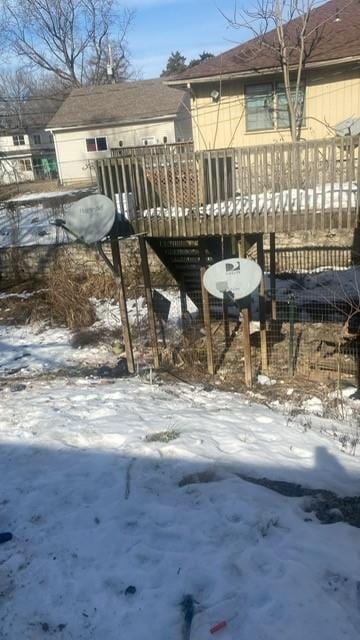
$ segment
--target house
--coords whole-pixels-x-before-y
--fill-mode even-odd
[[[50,122],[48,127],[54,138],[60,179],[63,184],[94,182],[96,178],[94,164],[97,159],[109,156],[112,149],[122,147],[132,147],[188,141],[192,140],[192,134],[189,97],[186,90],[168,87],[159,79],[77,88],[72,91]]]
[[[167,81],[169,86],[188,88],[192,94],[191,107],[195,149],[240,147],[290,141],[289,116],[283,81],[283,77],[278,57],[268,46],[277,40],[273,30],[261,38],[255,38],[198,65]],[[360,117],[360,2],[356,0],[332,0],[312,10],[307,30],[305,62],[298,102],[300,139],[316,139],[334,136],[337,124],[347,119]],[[298,50],[296,46],[301,23],[299,19],[287,23],[285,30],[288,45],[292,50],[290,79],[294,81],[297,68]]]
[[[59,105],[59,101],[36,96],[23,103],[16,111],[0,113],[0,184],[8,184],[45,179],[57,179],[57,169],[55,149],[52,134],[45,130],[48,120],[55,112]]]

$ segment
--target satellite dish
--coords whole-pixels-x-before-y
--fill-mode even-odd
[[[113,201],[104,195],[97,194],[85,197],[69,206],[64,212],[65,219],[62,226],[77,238],[87,244],[91,244],[99,241],[105,237],[110,232],[115,220],[115,207]]]
[[[360,135],[360,117],[350,117],[339,123],[335,126],[336,134],[340,136],[356,135]]]
[[[251,260],[235,258],[237,259],[227,259],[219,262],[210,267],[205,273],[204,278],[204,285],[208,292],[217,298],[235,300],[246,297],[252,293],[259,285],[262,277],[262,271],[259,265]]]

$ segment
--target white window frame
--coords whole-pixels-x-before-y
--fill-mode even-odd
[[[95,137],[90,137],[85,139],[87,153],[104,152],[108,151],[109,147],[108,146],[108,141],[107,136],[96,136],[98,137],[93,136]],[[98,141],[99,139],[107,141],[106,142],[106,149],[98,149]],[[88,147],[88,141],[89,141],[94,139],[95,143],[95,147],[97,147],[93,150],[89,150]]]
[[[12,136],[13,140],[13,145],[16,146],[24,146],[25,144],[25,136],[22,134],[16,134]]]
[[[279,108],[279,96],[284,97],[284,84],[280,81],[274,81],[270,82],[266,82],[253,84],[246,84],[244,88],[245,110],[245,124],[247,133],[265,132],[267,131],[286,130],[290,130],[290,116],[288,125],[283,123],[279,124],[280,119]],[[266,87],[268,90],[271,86],[271,106],[267,107],[269,113],[269,117],[271,117],[272,126],[264,127],[249,127],[249,115],[247,97],[247,89],[250,97],[251,88],[256,87]],[[305,83],[302,83],[300,97],[303,96],[302,111],[300,115],[302,128],[304,126],[305,118],[306,90]],[[270,95],[269,90],[268,93],[264,93],[264,104],[266,99],[266,95]],[[264,121],[266,116],[265,103],[264,105]]]
[[[28,172],[33,170],[32,163],[30,158],[20,158],[19,161],[21,169],[21,171]],[[29,166],[26,165],[28,164]]]

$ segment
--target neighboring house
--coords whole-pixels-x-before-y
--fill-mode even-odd
[[[0,118],[0,184],[7,184],[44,179],[52,179],[57,178],[57,165],[53,137],[45,128],[48,120],[58,108],[58,102],[37,98],[21,106],[21,110],[17,113],[1,113]]]
[[[253,39],[198,65],[167,81],[170,86],[188,87],[192,95],[191,106],[195,149],[220,148],[259,145],[290,140],[289,119],[281,69],[277,58],[261,40]],[[303,76],[302,91],[299,97],[298,112],[302,114],[301,139],[313,139],[334,136],[336,124],[346,119],[360,117],[360,2],[356,0],[332,0],[312,11],[308,27],[307,54]],[[299,21],[291,21],[285,26],[289,41],[295,43],[300,25]],[[272,31],[263,38],[269,42],[276,37]],[[294,79],[297,68],[295,52],[292,67]]]
[[[63,184],[95,182],[94,160],[109,156],[112,148],[129,147],[179,142],[192,140],[192,135],[189,97],[187,91],[167,87],[160,79],[79,88],[73,90],[50,122],[48,127],[54,137],[60,179]]]

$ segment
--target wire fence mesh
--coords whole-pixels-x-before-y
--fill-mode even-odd
[[[259,374],[265,374],[277,380],[299,376],[324,380],[358,377],[359,373],[360,343],[360,267],[354,264],[354,255],[349,248],[337,249],[339,262],[344,265],[335,269],[328,267],[324,258],[325,250],[279,251],[277,268],[281,267],[276,276],[276,305],[272,304],[269,275],[265,272],[266,343],[265,356],[260,332],[259,297],[257,292],[252,295],[249,305],[250,313],[250,335],[252,376],[255,381]],[[221,301],[210,296],[210,313],[211,341],[210,348],[204,321],[202,291],[197,289],[184,299],[184,293],[179,286],[162,285],[158,282],[155,290],[169,302],[167,315],[155,304],[157,323],[158,346],[161,354],[162,366],[182,370],[185,375],[205,377],[208,370],[208,350],[211,349],[215,371],[218,378],[230,382],[244,382],[244,311],[247,307],[247,301],[240,301],[235,305],[224,305]],[[144,325],[142,335],[145,344],[148,340],[148,328]],[[331,265],[331,253],[336,249],[330,248],[327,262]],[[312,270],[311,266],[320,261],[323,265]],[[143,299],[140,286],[138,292],[139,300]]]

